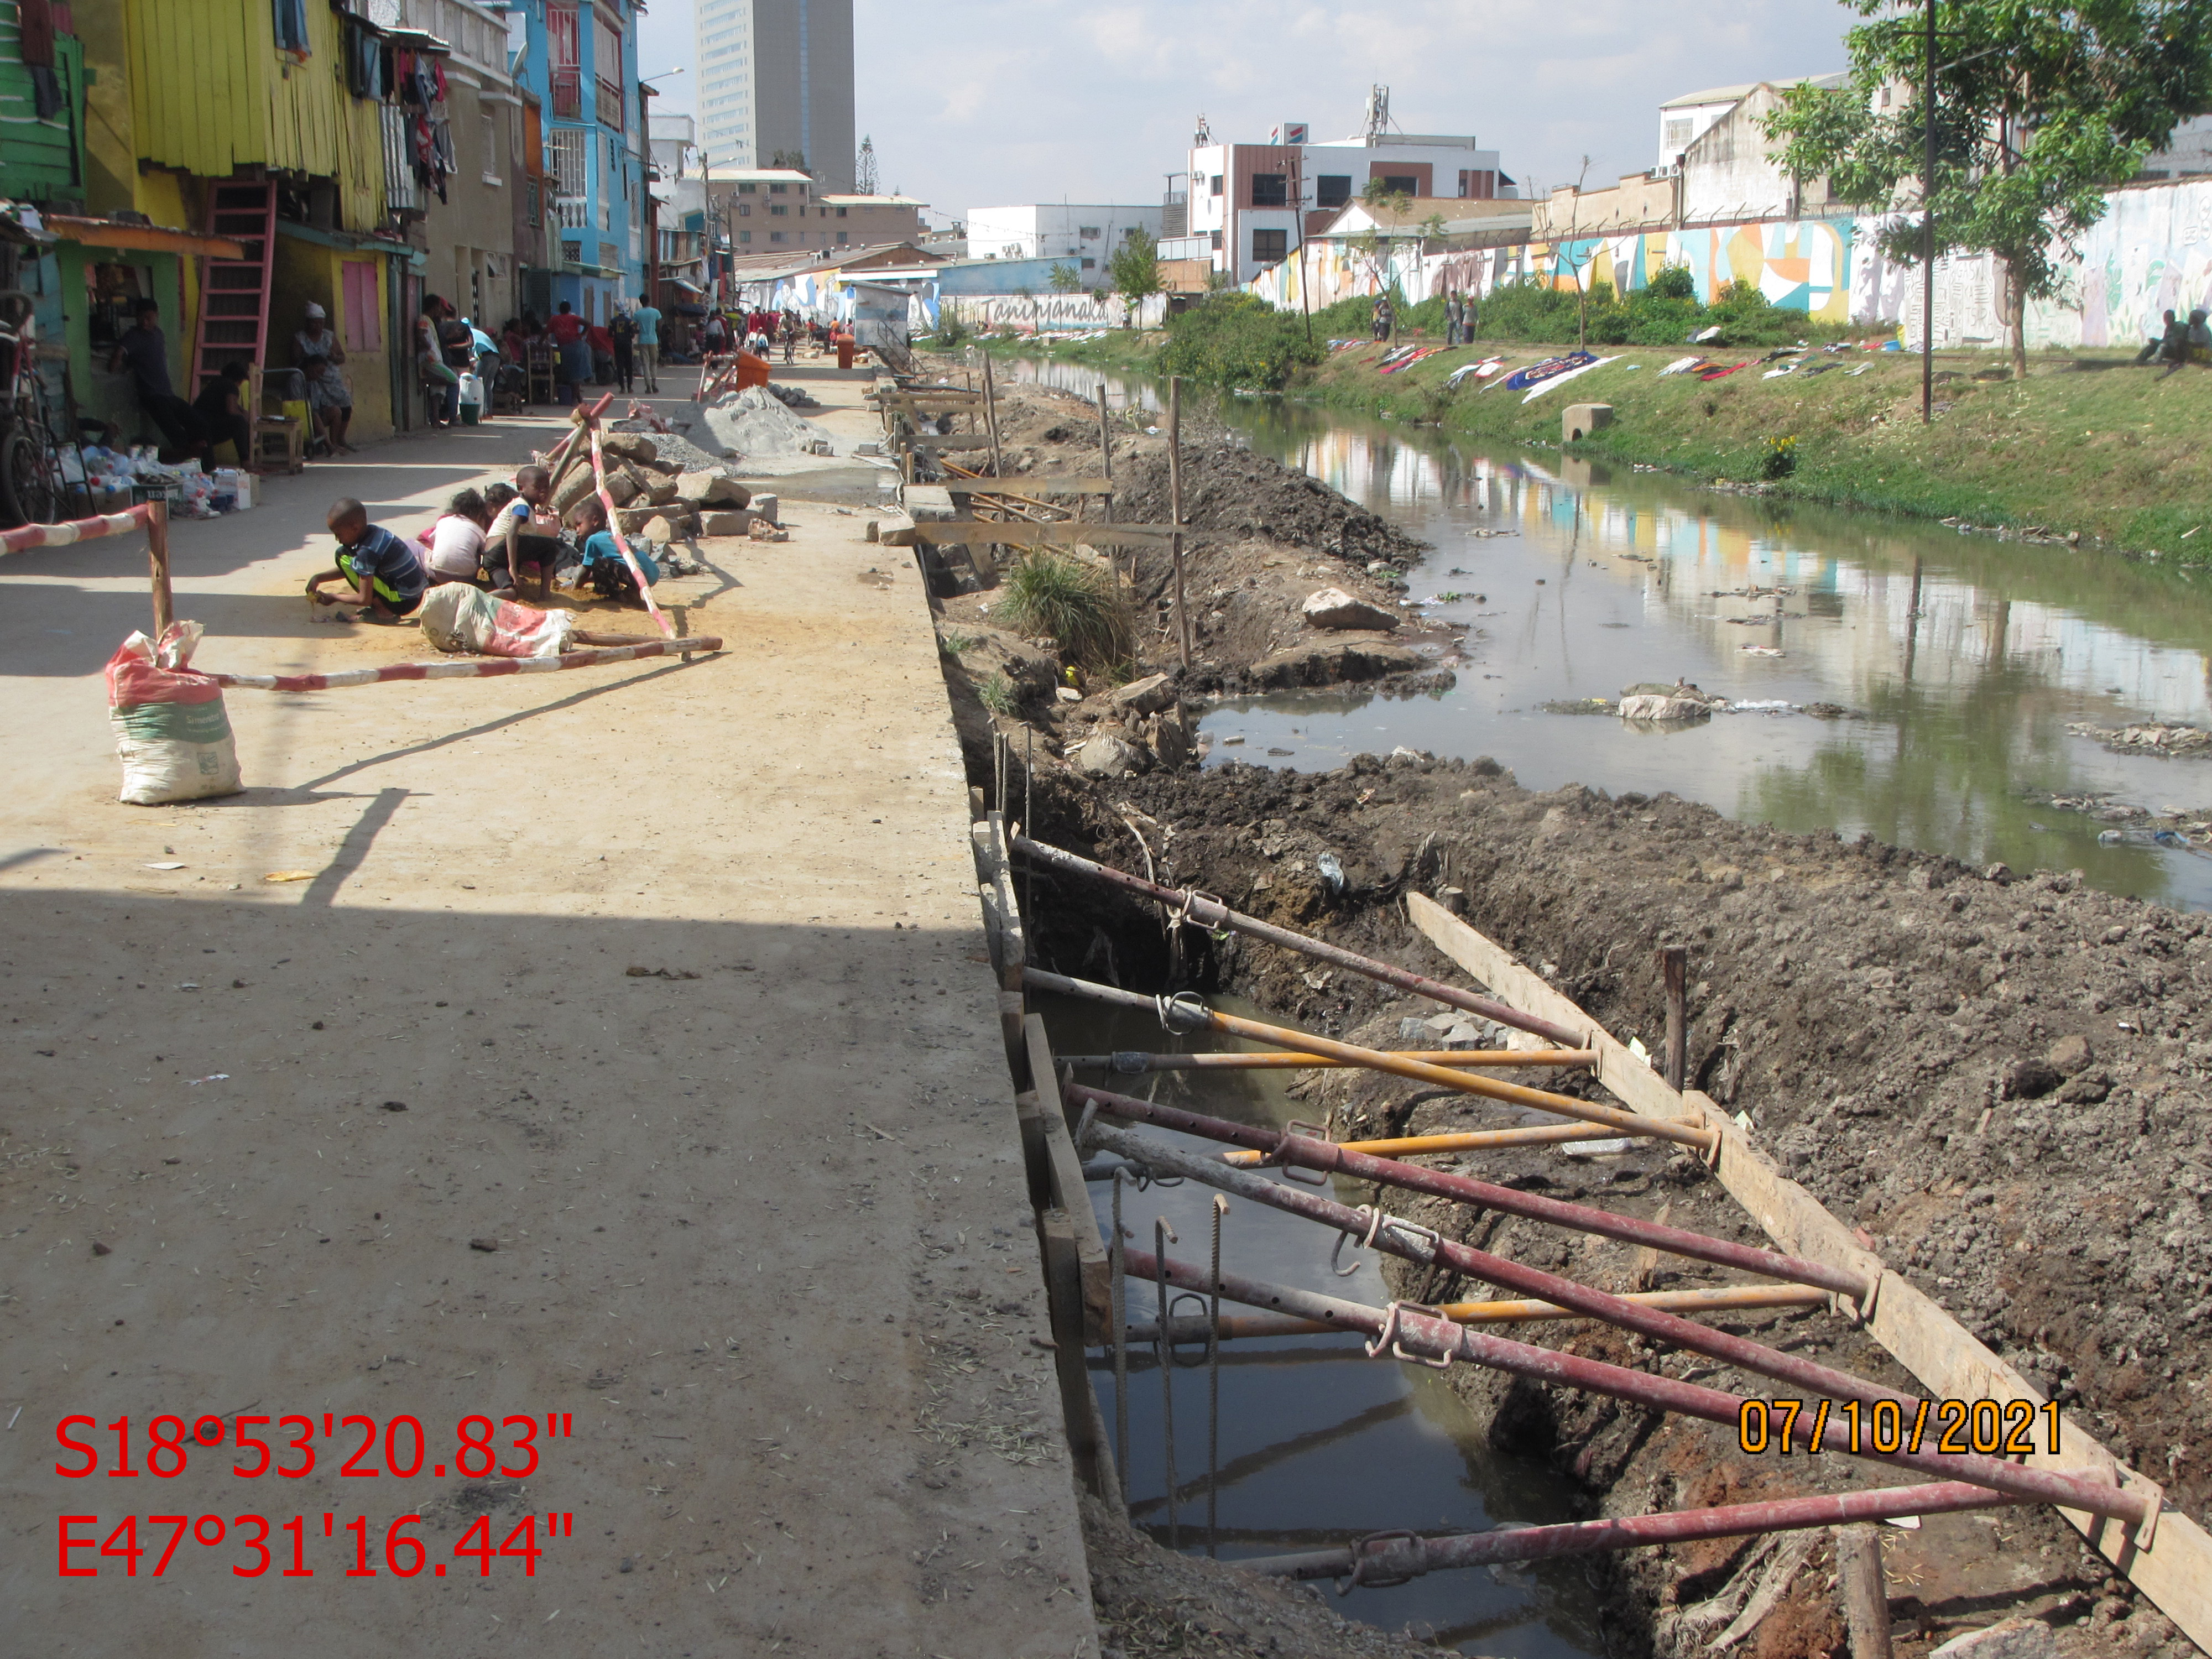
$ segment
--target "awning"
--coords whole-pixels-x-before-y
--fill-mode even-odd
[[[703,287],[680,277],[666,277],[662,280],[672,285],[695,295],[702,295],[707,291]]]
[[[132,222],[49,214],[44,222],[59,239],[85,246],[199,255],[230,259],[244,259],[246,251],[237,240]]]

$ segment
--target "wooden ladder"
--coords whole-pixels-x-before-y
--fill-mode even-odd
[[[269,179],[235,179],[211,183],[208,214],[208,234],[240,242],[246,256],[239,260],[210,257],[205,260],[191,380],[193,396],[221,375],[224,364],[235,360],[257,367],[265,363],[274,251],[276,186]]]

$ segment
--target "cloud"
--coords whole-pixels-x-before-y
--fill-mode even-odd
[[[1474,133],[1516,179],[1571,183],[1588,153],[1593,182],[1645,167],[1656,158],[1659,103],[1682,92],[1723,83],[1791,76],[1843,67],[1847,8],[1751,0],[1723,10],[1684,0],[1589,0],[1572,9],[1546,0],[1357,0],[1335,5],[1295,0],[1109,0],[1095,6],[1010,0],[937,0],[924,9],[885,0],[855,0],[857,127],[874,138],[886,182],[957,216],[973,206],[1030,201],[1150,202],[1183,166],[1195,118],[1203,112],[1217,139],[1257,143],[1284,120],[1308,120],[1318,137],[1342,137],[1358,131],[1370,84],[1389,85],[1395,122],[1405,132]],[[661,0],[646,19],[645,71],[693,59],[689,5]],[[690,109],[689,76],[663,83],[662,109]]]

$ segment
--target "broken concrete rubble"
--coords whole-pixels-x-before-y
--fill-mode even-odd
[[[1302,608],[1308,625],[1337,630],[1395,631],[1402,620],[1397,615],[1338,588],[1326,588],[1307,597]]]

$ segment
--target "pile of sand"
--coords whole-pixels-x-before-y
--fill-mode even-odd
[[[809,444],[817,441],[830,444],[833,453],[844,453],[829,431],[795,414],[766,388],[748,387],[705,409],[705,420],[720,446],[744,458],[808,453]]]

